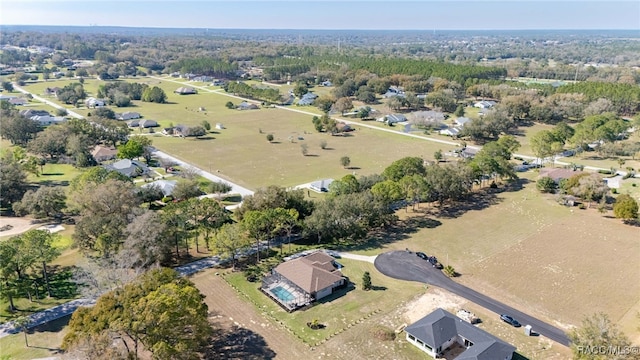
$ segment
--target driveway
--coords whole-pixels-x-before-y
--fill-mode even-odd
[[[419,282],[440,287],[498,314],[509,314],[523,325],[531,325],[533,331],[565,346],[569,346],[570,341],[567,335],[560,329],[484,295],[474,290],[455,282],[446,276],[443,272],[432,267],[430,263],[418,257],[414,253],[405,251],[393,251],[378,255],[374,262],[376,269],[385,275],[396,279]]]

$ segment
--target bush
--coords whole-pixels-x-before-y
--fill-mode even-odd
[[[546,193],[552,193],[555,191],[556,185],[555,181],[552,178],[548,177],[544,177],[540,179],[539,179],[536,184],[536,188],[541,192]]]
[[[444,267],[443,271],[447,277],[455,277],[459,275],[451,265],[446,265],[448,266]]]
[[[266,139],[270,142],[272,142],[274,140],[274,136],[272,134],[268,134],[266,137]]]
[[[586,205],[584,203],[580,203],[578,206],[578,208],[582,210],[586,209]]]
[[[321,329],[325,327],[323,324],[320,324],[318,319],[314,319],[310,322],[307,322],[307,326],[312,329],[316,330],[317,329]]]
[[[362,289],[366,291],[371,289],[372,288],[371,277],[369,272],[364,272],[363,277]]]
[[[324,150],[327,148],[327,142],[326,140],[322,140],[321,142],[320,140],[320,148]]]

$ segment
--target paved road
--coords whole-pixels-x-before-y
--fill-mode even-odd
[[[62,109],[67,111],[68,115],[75,118],[80,119],[84,118],[83,116],[54,102],[44,98],[38,95],[30,93],[30,92],[22,88],[15,83],[13,85],[15,90],[25,94],[31,94],[35,100],[37,100],[44,103],[57,109]]]
[[[560,329],[495,300],[474,290],[455,282],[433,267],[426,261],[419,258],[413,253],[405,251],[393,251],[378,255],[374,263],[377,270],[390,277],[403,280],[420,282],[439,287],[449,291],[498,314],[509,314],[524,325],[531,325],[534,331],[565,346],[569,346],[570,341],[567,335]]]

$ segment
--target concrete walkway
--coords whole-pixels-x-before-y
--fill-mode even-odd
[[[338,252],[338,255],[342,258],[350,259],[360,261],[372,263],[372,264],[375,263],[375,259],[377,258],[377,255],[373,256],[369,256],[354,254],[342,252]]]

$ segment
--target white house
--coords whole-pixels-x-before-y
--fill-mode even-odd
[[[455,125],[459,127],[463,127],[464,126],[472,121],[470,118],[464,117],[459,117],[454,120]]]
[[[49,125],[61,123],[66,121],[65,117],[58,116],[42,115],[37,115],[30,117],[30,119],[38,122],[43,126],[47,126]]]
[[[91,108],[102,107],[106,106],[106,104],[105,100],[101,99],[93,98],[95,97],[91,97],[85,100],[85,105],[87,108]]]
[[[497,104],[495,101],[488,101],[485,100],[477,102],[474,105],[474,107],[482,109],[487,109],[491,108]]]
[[[460,130],[458,128],[454,127],[452,128],[447,128],[439,131],[439,132],[441,135],[450,136],[456,136],[460,134]]]
[[[140,113],[127,111],[119,114],[116,114],[116,119],[121,120],[129,120],[138,119],[142,116],[139,114]]]

